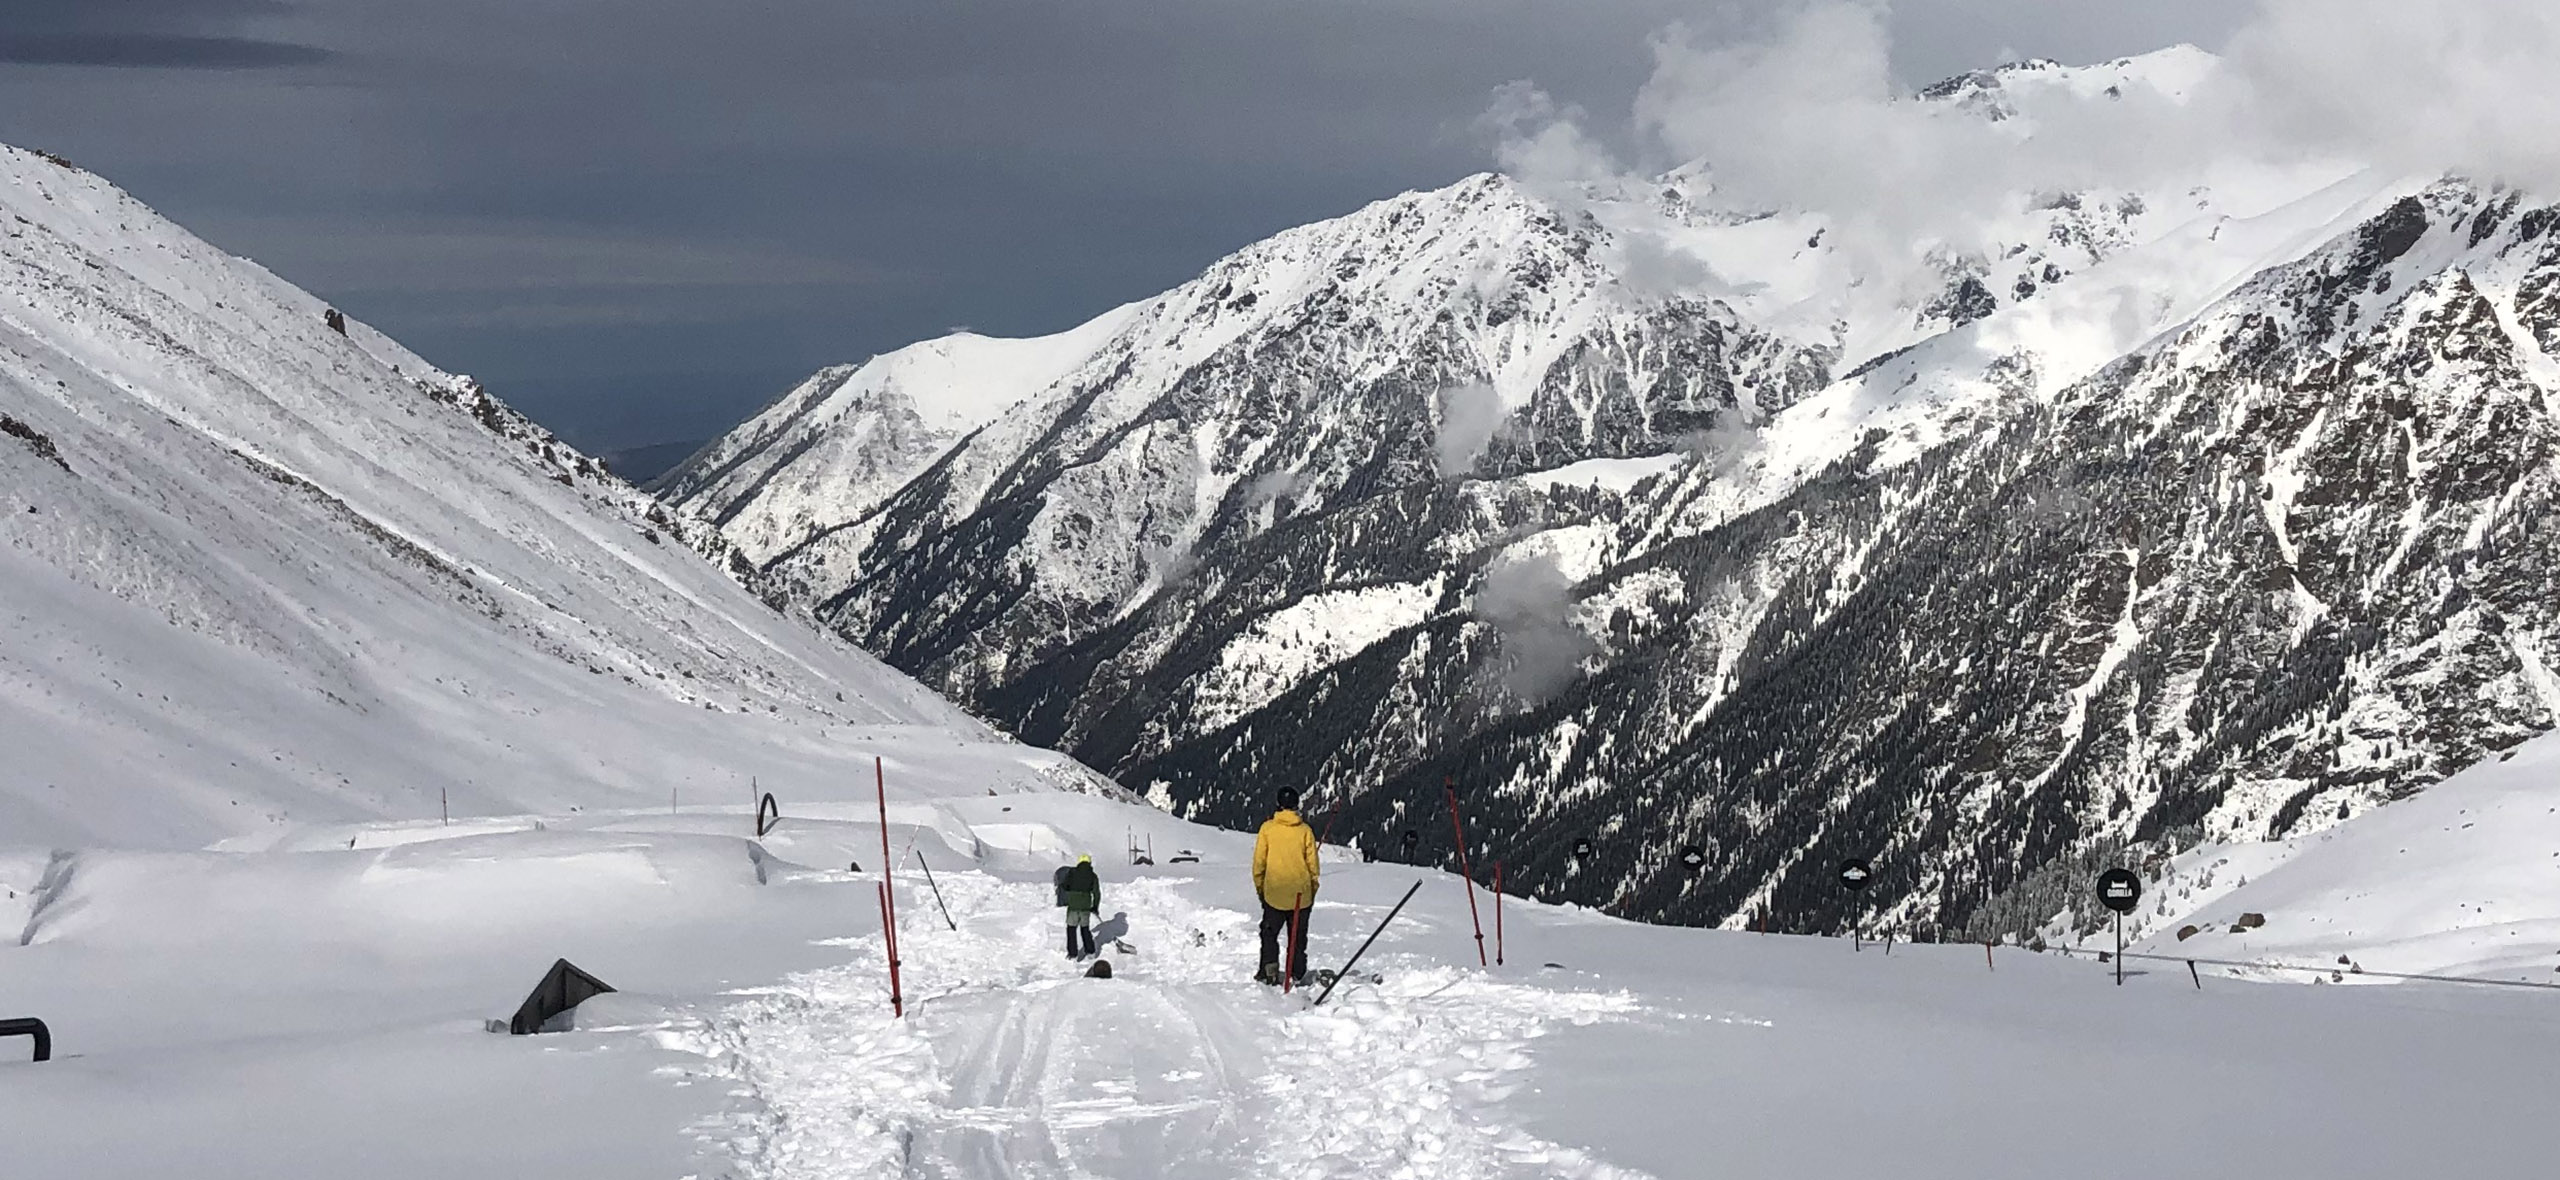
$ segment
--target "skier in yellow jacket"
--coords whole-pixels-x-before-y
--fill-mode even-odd
[[[1252,861],[1252,877],[1261,904],[1259,982],[1278,984],[1283,970],[1279,937],[1284,928],[1291,931],[1289,963],[1293,969],[1295,983],[1304,983],[1308,970],[1305,948],[1307,922],[1319,886],[1320,860],[1317,837],[1297,815],[1298,793],[1285,787],[1277,794],[1275,815],[1259,828]]]

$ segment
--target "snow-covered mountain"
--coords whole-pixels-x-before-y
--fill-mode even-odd
[[[1244,422],[1216,375],[1294,380],[1300,417],[1394,454],[1252,521],[1208,512],[1154,593],[1038,667],[1128,677],[1161,718],[1019,680],[987,694],[1152,760],[1170,792],[1216,811],[1273,782],[1315,782],[1352,801],[1337,837],[1435,818],[1436,770],[1466,774],[1473,830],[1508,863],[1509,896],[1330,846],[1309,947],[1319,966],[1363,959],[1319,1005],[1253,983],[1252,842],[1116,797],[1062,757],[1006,741],[897,673],[760,605],[694,549],[763,584],[709,527],[645,499],[492,398],[55,160],[0,151],[0,930],[0,1014],[48,1020],[53,1060],[0,1059],[0,1134],[15,1175],[292,1174],[829,1177],[1416,1175],[1620,1180],[1717,1175],[2047,1176],[2058,1154],[2015,1132],[2087,1122],[2090,1073],[2124,1126],[2095,1168],[2126,1174],[2529,1174],[2556,1035],[2535,991],[2254,988],[2217,966],[2108,977],[2085,959],[1907,940],[1932,914],[1899,892],[1899,947],[1645,926],[1525,899],[1635,880],[1656,913],[1729,905],[1660,848],[1703,831],[1745,884],[1897,824],[1876,865],[1906,883],[2028,823],[2018,865],[2045,864],[2000,904],[2085,895],[2084,860],[2126,828],[2203,807],[2237,833],[2272,799],[2311,819],[2548,724],[2552,478],[2553,212],[2465,186],[2351,186],[2185,244],[2207,269],[2283,254],[2159,339],[2086,378],[1977,379],[1991,341],[2057,339],[2018,305],[1816,390],[1732,357],[1828,363],[1772,330],[1736,353],[1733,305],[1594,310],[1627,350],[1680,330],[1736,387],[1783,390],[1763,419],[1711,383],[1626,405],[1721,408],[1703,439],[1657,454],[1627,444],[1656,425],[1595,424],[1553,466],[1518,417],[1582,387],[1542,377],[1482,450],[1321,412],[1320,373],[1221,345],[1106,434]],[[2163,868],[2157,895],[2253,954],[2469,974],[2508,984],[2548,977],[2549,772],[2560,751],[2547,736],[2418,799],[2273,848],[2206,846]],[[957,436],[886,502],[956,487],[978,441],[1017,428],[1011,363],[953,408],[892,362],[873,374],[925,427]],[[1080,851],[1101,865],[1110,978],[1061,957],[1050,869]],[[561,957],[617,986],[524,1038],[486,1034]],[[975,511],[1034,512],[1071,467],[1035,441]],[[1209,458],[1165,476],[1141,453],[1119,470],[1178,489],[1236,476]],[[1349,326],[1261,324],[1267,349],[1341,344]],[[747,774],[786,797],[777,825],[748,820]],[[1489,340],[1480,325],[1414,329],[1419,348]],[[1443,427],[1457,399],[1377,398]],[[1581,830],[1602,838],[1589,864],[1558,846]],[[1137,660],[1153,642],[1219,661]]]
[[[901,674],[762,605],[694,550],[728,553],[708,528],[666,511],[463,378],[444,373],[260,268],[210,247],[96,177],[39,154],[0,148],[0,619],[0,843],[191,845],[283,824],[590,807],[744,800],[755,776],[787,798],[852,787],[859,753],[981,745],[996,758],[988,773],[1083,778],[1065,759],[1016,746]]]
[[[901,486],[965,436],[1082,364],[1133,309],[1124,308],[1059,335],[1029,340],[998,339],[961,331],[860,364],[821,370],[745,424],[705,448],[665,476],[656,489],[672,500],[730,505],[714,520],[749,554],[769,554],[832,522],[857,516]]]
[[[863,412],[798,419],[787,400],[713,453],[760,476],[745,490],[699,462],[670,481],[676,507],[716,518],[758,567],[749,582],[1002,721],[1203,819],[1245,821],[1271,786],[1299,785],[1370,848],[1446,855],[1447,827],[1427,821],[1452,775],[1470,798],[1471,836],[1546,871],[1545,892],[1650,917],[1735,924],[1766,908],[1801,929],[1962,920],[2032,930],[2047,876],[2095,854],[2301,832],[2406,793],[2560,720],[2552,538],[2560,265],[2553,211],[2516,192],[2332,164],[2231,161],[2134,189],[2017,192],[1972,211],[1961,242],[1882,270],[1822,212],[1723,207],[1705,168],[1645,186],[1558,193],[1487,175],[1254,244],[1179,288],[1037,347],[1057,376],[1026,394],[1020,366],[970,396],[1009,408],[953,442],[930,437],[835,480],[823,456],[880,428]],[[2023,65],[1954,80],[1913,101],[2026,138],[2080,104],[2176,100],[2212,59],[2187,49],[2093,68]],[[1894,865],[1857,908],[1832,885],[1832,863],[1854,853]],[[1711,870],[1689,881],[1657,872],[1692,848]]]

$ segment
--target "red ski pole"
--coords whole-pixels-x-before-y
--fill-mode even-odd
[[[1462,827],[1454,791],[1454,775],[1448,775],[1444,780],[1462,874],[1465,880],[1471,920],[1481,967],[1487,965],[1480,918],[1472,885],[1471,870],[1468,866]]]
[[[885,769],[883,760],[875,755],[875,778],[881,829],[883,878],[881,892],[885,936],[887,944],[893,1014],[902,1018],[903,1006],[900,979],[900,965],[897,949],[893,870],[890,838],[885,806]]]

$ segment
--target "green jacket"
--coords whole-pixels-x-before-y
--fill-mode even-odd
[[[1101,891],[1097,874],[1090,864],[1080,863],[1063,870],[1056,879],[1057,904],[1075,914],[1097,913],[1101,905]]]

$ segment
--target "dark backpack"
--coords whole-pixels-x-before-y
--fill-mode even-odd
[[[1100,884],[1096,873],[1089,865],[1080,864],[1061,868],[1055,878],[1057,906],[1086,911],[1098,911],[1100,904]]]

